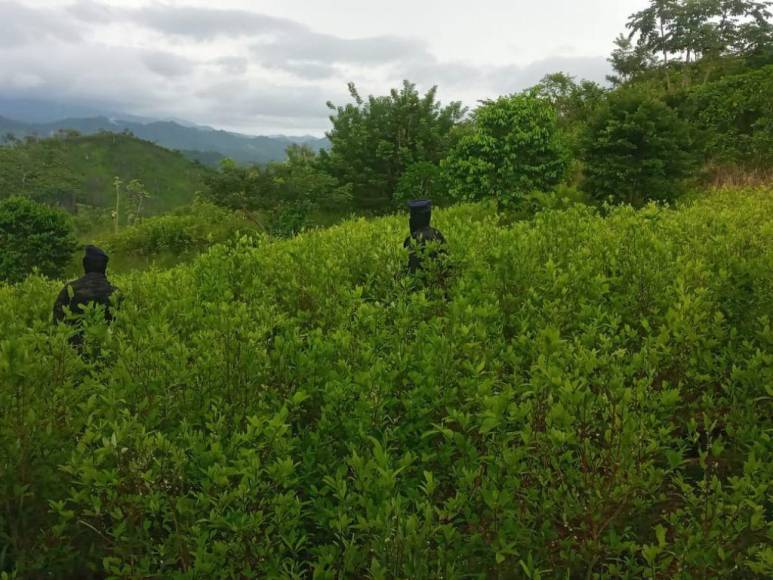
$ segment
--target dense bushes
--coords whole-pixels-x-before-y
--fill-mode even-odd
[[[555,110],[548,101],[529,95],[513,95],[485,103],[475,111],[472,131],[462,136],[442,165],[448,179],[451,196],[458,200],[496,199],[500,206],[517,205],[525,195],[535,191],[548,191],[558,185],[565,176],[568,163],[568,153],[558,131]]]
[[[693,123],[697,143],[706,163],[721,165],[735,165],[749,169],[771,169],[773,165],[773,65],[761,69],[725,77],[717,81],[696,87],[685,94],[674,97],[677,102],[683,116]]]
[[[454,127],[464,116],[464,109],[458,101],[443,106],[437,99],[436,86],[421,95],[414,84],[405,80],[399,89],[392,89],[388,95],[361,97],[353,84],[348,85],[352,102],[342,106],[327,105],[332,109],[331,121],[332,127],[327,135],[331,143],[330,151],[321,151],[321,167],[341,183],[350,185],[355,208],[372,210],[382,210],[393,206],[400,179],[408,168],[418,163],[438,164],[446,155],[454,139]]]
[[[440,292],[411,291],[404,270],[404,219],[361,220],[284,241],[217,246],[188,267],[117,278],[124,299],[109,330],[97,315],[87,325],[86,352],[100,351],[99,359],[83,360],[67,345],[66,330],[49,324],[50,303],[59,286],[34,276],[18,287],[0,286],[0,549],[0,569],[33,575],[189,576],[386,577],[606,576],[657,577],[770,576],[773,571],[769,501],[773,471],[771,434],[773,271],[773,192],[725,193],[680,210],[618,208],[603,217],[584,207],[543,213],[533,222],[503,227],[481,206],[461,206],[437,213],[437,224],[447,235],[455,269],[447,301]]]
[[[693,160],[688,127],[670,107],[647,93],[630,90],[613,93],[590,121],[586,130],[582,149],[584,178],[583,188],[599,201],[610,198],[614,201],[628,203],[640,206],[649,201],[674,201],[683,191],[683,181],[689,173]]]
[[[64,212],[44,205],[24,197],[13,197],[0,201],[0,279],[12,282],[20,281],[35,269],[44,275],[52,277],[61,276],[71,261],[76,245],[73,222]]]
[[[172,213],[144,220],[132,226],[123,229],[117,234],[110,237],[103,245],[111,251],[126,255],[145,256],[152,256],[168,252],[179,256],[187,253],[201,251],[211,245],[224,242],[234,237],[238,232],[247,233],[254,232],[260,229],[257,224],[242,218],[237,214],[209,203],[199,202],[188,207],[179,209]]]

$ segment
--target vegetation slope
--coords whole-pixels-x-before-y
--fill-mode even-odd
[[[197,191],[203,189],[203,179],[208,170],[186,158],[180,153],[166,149],[126,134],[100,134],[84,136],[73,133],[64,133],[52,138],[40,140],[34,139],[13,143],[9,146],[0,147],[0,197],[27,195],[37,200],[62,205],[72,210],[79,204],[108,208],[115,206],[114,178],[118,177],[126,182],[136,179],[141,181],[150,195],[146,205],[148,213],[158,213],[192,202]]]
[[[680,209],[617,207],[605,213],[582,206],[539,213],[533,221],[502,225],[487,205],[462,205],[438,212],[436,223],[449,240],[453,274],[445,292],[429,282],[422,288],[405,275],[404,222],[400,217],[355,221],[279,242],[260,237],[214,247],[190,265],[117,277],[123,298],[112,327],[106,328],[97,312],[88,318],[83,359],[67,344],[67,328],[51,326],[49,307],[59,285],[34,275],[18,286],[0,286],[0,527],[0,568],[29,575],[144,577],[398,577],[435,578],[541,576],[769,577],[773,571],[769,501],[773,476],[770,403],[773,383],[773,191],[719,192]]]

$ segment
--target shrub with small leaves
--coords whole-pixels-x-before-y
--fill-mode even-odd
[[[240,240],[213,248],[184,267],[115,277],[124,297],[110,327],[98,315],[85,320],[85,341],[99,357],[86,361],[67,344],[67,329],[50,325],[50,302],[60,285],[35,275],[16,286],[0,285],[0,569],[18,577],[183,577],[384,578],[606,577],[655,578],[771,577],[772,571],[770,499],[773,476],[773,390],[773,191],[721,191],[678,209],[615,207],[602,214],[583,205],[541,211],[533,220],[503,226],[491,208],[478,203],[438,210],[433,218],[446,237],[454,271],[444,292],[416,287],[405,271],[405,218],[362,219],[280,240]]]
[[[18,282],[35,270],[46,276],[53,277],[60,277],[70,263],[77,244],[74,235],[74,227],[68,215],[62,211],[39,203],[25,197],[13,197],[0,201],[0,280]]]

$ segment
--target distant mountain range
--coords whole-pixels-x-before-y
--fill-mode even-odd
[[[309,136],[293,137],[280,135],[270,136],[253,136],[219,130],[175,121],[127,120],[102,116],[70,118],[43,122],[21,121],[3,116],[4,111],[0,108],[0,136],[11,134],[17,137],[33,136],[46,137],[63,130],[73,130],[84,135],[90,135],[102,132],[117,133],[129,132],[139,138],[152,142],[169,149],[179,150],[185,155],[206,165],[216,164],[221,158],[228,157],[240,163],[264,163],[284,160],[286,147],[295,143],[304,144],[317,151],[330,145],[328,139]]]

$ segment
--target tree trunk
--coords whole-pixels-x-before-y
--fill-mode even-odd
[[[114,233],[117,234],[119,229],[119,219],[120,197],[120,185],[116,183],[116,204],[114,214]]]
[[[662,50],[664,61],[664,68],[666,75],[666,81],[667,91],[670,93],[672,90],[669,67],[669,63],[667,47],[666,47],[665,43],[664,22],[661,16],[660,23],[660,32],[661,34],[660,38],[662,45]]]

